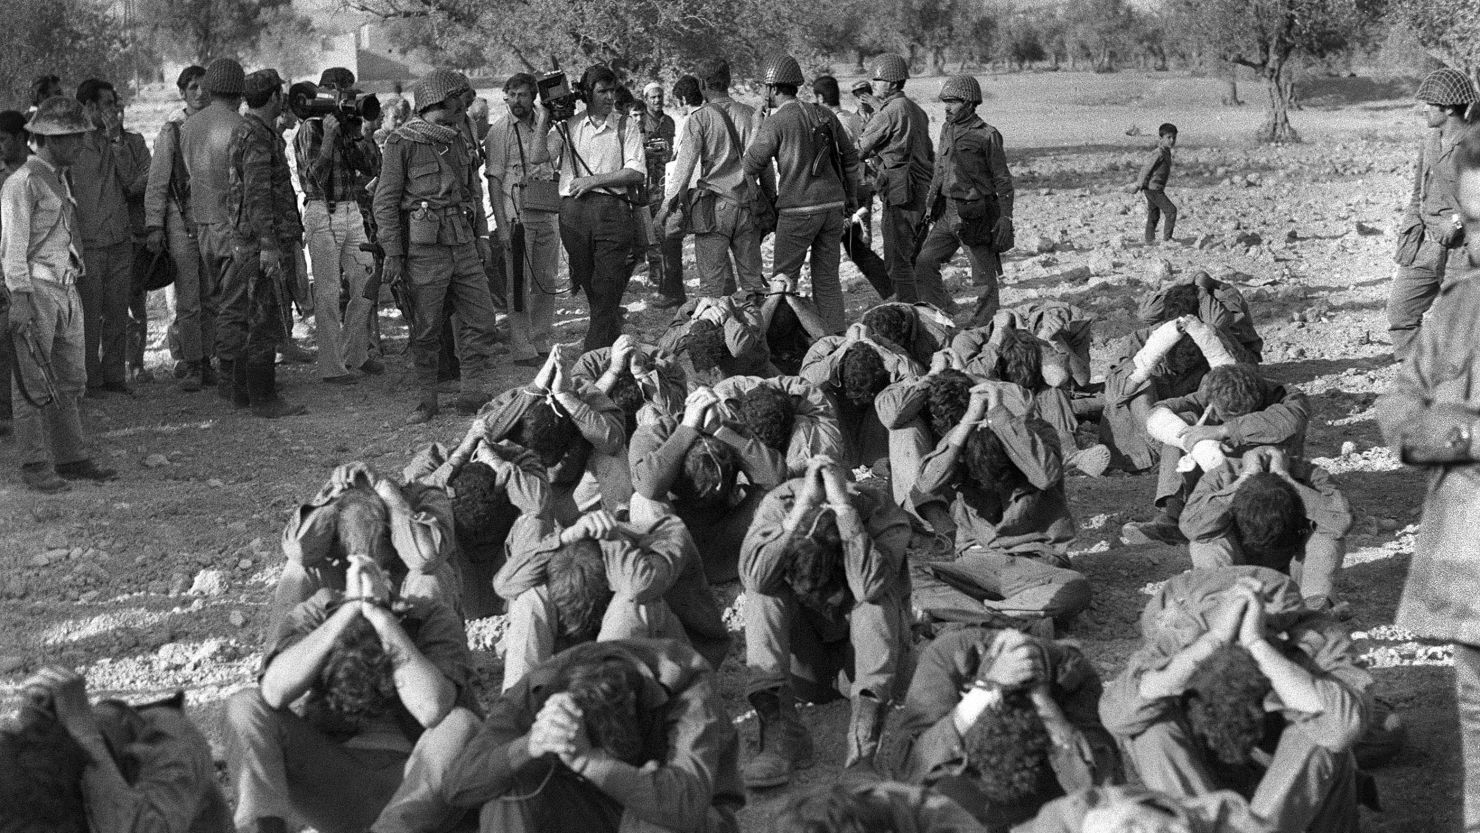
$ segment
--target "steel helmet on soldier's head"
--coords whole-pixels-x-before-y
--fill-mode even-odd
[[[765,64],[762,81],[766,85],[787,85],[801,87],[804,82],[802,71],[798,61],[790,55],[778,54],[769,58]]]
[[[908,62],[901,55],[894,53],[884,53],[874,58],[873,69],[873,79],[889,82],[902,82],[908,80],[909,76]]]
[[[1415,96],[1421,102],[1441,106],[1461,106],[1473,104],[1480,100],[1474,85],[1469,78],[1462,73],[1452,68],[1442,68],[1432,72],[1425,78]]]
[[[218,58],[208,65],[201,84],[208,93],[231,96],[242,94],[245,74],[241,64],[230,58]]]
[[[466,87],[456,73],[447,69],[435,69],[414,84],[412,92],[414,110],[418,114],[443,102]]]
[[[942,101],[954,99],[977,105],[983,101],[980,84],[974,76],[966,75],[957,75],[949,78],[943,84],[938,97]]]

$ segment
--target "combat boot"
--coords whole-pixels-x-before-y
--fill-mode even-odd
[[[867,692],[851,698],[851,712],[844,766],[848,773],[877,777],[875,760],[888,711],[888,702],[878,699]]]
[[[221,358],[219,362],[219,372],[216,379],[217,393],[219,397],[228,401],[233,401],[233,387],[235,382],[234,361]]]
[[[756,711],[759,728],[759,743],[755,754],[743,767],[743,778],[747,788],[759,789],[783,786],[790,782],[794,770],[808,768],[814,764],[813,742],[810,733],[800,720],[790,695],[772,691],[754,694],[750,699]]]
[[[276,393],[275,363],[270,362],[248,366],[247,389],[249,393],[251,411],[255,416],[270,419],[307,414],[306,406],[291,404]]]

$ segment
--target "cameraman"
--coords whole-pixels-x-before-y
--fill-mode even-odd
[[[598,65],[587,69],[580,85],[586,96],[586,110],[567,118],[548,135],[548,148],[559,172],[562,202],[560,218],[561,238],[567,253],[572,283],[585,291],[591,311],[584,345],[585,351],[611,346],[620,333],[622,320],[621,300],[631,275],[630,255],[637,232],[632,189],[643,184],[647,172],[640,128],[614,108],[619,81],[610,67]]]
[[[362,216],[356,197],[358,175],[375,176],[373,140],[363,135],[363,119],[358,115],[359,109],[352,90],[356,80],[353,72],[340,66],[324,70],[318,85],[321,93],[333,94],[337,107],[335,113],[307,118],[294,140],[299,183],[304,196],[304,223],[312,272],[318,348],[318,370],[325,383],[351,384],[357,381],[356,371],[381,373],[385,365],[370,354],[372,302],[364,297],[364,289],[375,268],[372,254],[360,248],[368,242]],[[341,321],[341,282],[347,285],[349,299]]]

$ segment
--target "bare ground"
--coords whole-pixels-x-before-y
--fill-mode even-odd
[[[1156,74],[1103,77],[1065,75],[989,78],[985,116],[1005,131],[1018,184],[1019,253],[1009,260],[1004,303],[1056,296],[1097,312],[1099,344],[1132,328],[1136,300],[1155,283],[1162,257],[1183,277],[1192,267],[1232,276],[1254,301],[1270,375],[1306,390],[1315,405],[1307,452],[1337,472],[1359,516],[1339,589],[1356,611],[1350,625],[1378,680],[1378,691],[1402,710],[1410,728],[1409,749],[1376,775],[1387,811],[1365,818],[1369,831],[1459,830],[1461,779],[1448,648],[1416,643],[1391,625],[1412,548],[1424,483],[1383,449],[1371,406],[1393,377],[1383,311],[1393,240],[1390,228],[1406,193],[1414,136],[1398,102],[1307,91],[1307,101],[1336,102],[1298,115],[1309,145],[1275,151],[1244,146],[1239,139],[1258,122],[1258,111],[1207,108],[1221,93],[1216,82]],[[268,424],[234,412],[211,393],[182,394],[166,383],[140,386],[136,397],[84,401],[84,417],[98,457],[122,471],[118,481],[56,497],[32,496],[19,484],[13,443],[0,444],[0,564],[0,705],[13,704],[21,678],[44,663],[58,662],[86,670],[92,690],[135,698],[183,687],[202,726],[218,742],[220,703],[229,692],[251,681],[260,658],[268,595],[281,559],[276,540],[288,509],[315,491],[335,464],[357,458],[391,472],[427,441],[456,439],[463,425],[452,415],[415,429],[399,425],[412,400],[399,378],[404,331],[395,312],[382,310],[382,325],[392,345],[391,374],[347,390],[317,385],[311,365],[282,368],[287,395],[312,407],[308,416]],[[1190,566],[1175,547],[1121,547],[1116,536],[1121,523],[1150,516],[1151,476],[1071,479],[1071,496],[1081,528],[1073,560],[1095,583],[1096,602],[1072,629],[1105,675],[1113,675],[1136,644],[1136,621],[1149,587]],[[1168,117],[1184,130],[1170,193],[1182,208],[1178,247],[1142,249],[1140,203],[1113,190],[1131,180],[1150,140],[1122,135],[1134,123],[1147,133]],[[798,778],[803,784],[836,778],[848,708],[837,702],[809,713],[822,762]],[[788,792],[753,794],[743,816],[745,830],[760,831]],[[742,668],[733,656],[721,671],[721,686],[736,716],[742,714]],[[664,323],[635,290],[628,298],[631,325],[653,335]],[[584,328],[584,303],[564,298],[559,312],[563,339],[576,341]],[[849,309],[854,315],[877,300],[848,265]],[[498,657],[483,649],[477,655],[488,694],[497,689]],[[492,622],[472,625],[474,647],[486,648]],[[508,365],[498,380],[513,386],[527,374]],[[1038,235],[1049,237],[1055,252],[1031,254]],[[964,269],[949,273],[965,301]],[[932,98],[937,81],[927,79],[919,92]]]

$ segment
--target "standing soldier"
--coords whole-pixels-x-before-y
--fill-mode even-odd
[[[244,78],[242,67],[234,60],[223,58],[212,61],[201,81],[210,103],[180,126],[180,154],[190,185],[187,219],[194,225],[201,258],[199,299],[201,325],[203,382],[210,355],[214,353],[218,361],[217,390],[220,397],[231,400],[235,386],[235,371],[223,349],[225,330],[217,320],[223,298],[221,294],[234,256],[231,215],[227,208],[227,155],[231,139],[243,117],[239,114]]]
[[[70,489],[66,479],[109,480],[116,472],[98,467],[86,454],[77,401],[84,391],[86,380],[81,302],[76,285],[84,266],[76,205],[66,174],[92,128],[78,102],[59,96],[44,100],[26,125],[34,154],[6,179],[0,194],[0,256],[9,305],[9,326],[17,367],[14,388],[15,430],[24,483],[33,490],[52,494]]]
[[[977,79],[966,74],[948,78],[938,96],[945,106],[947,120],[941,131],[937,164],[929,187],[927,201],[933,225],[920,250],[913,281],[919,299],[950,312],[955,305],[942,281],[941,268],[963,244],[966,248],[972,269],[972,283],[983,287],[973,319],[980,326],[990,322],[999,306],[998,278],[1002,275],[1001,253],[1012,248],[1014,188],[1000,132],[975,113],[983,95]]]
[[[660,299],[683,296],[682,249],[684,232],[679,228],[669,229],[667,222],[658,222],[665,192],[667,167],[674,159],[677,126],[673,117],[664,112],[664,92],[661,83],[653,82],[644,86],[642,98],[634,104],[633,115],[641,130],[647,169],[647,213],[646,256],[650,284]]]
[[[761,123],[743,157],[746,177],[758,177],[775,158],[777,171],[777,224],[772,275],[798,275],[810,251],[812,294],[828,333],[841,333],[846,325],[839,273],[844,222],[856,204],[858,155],[834,114],[825,107],[802,102],[795,97],[804,80],[797,60],[786,54],[769,59],[763,76],[770,115]]]
[[[283,82],[274,69],[263,69],[246,76],[242,89],[248,111],[232,135],[228,155],[227,217],[233,218],[234,236],[233,257],[220,290],[219,337],[223,358],[234,368],[233,399],[238,406],[249,405],[254,415],[269,419],[306,413],[306,407],[289,404],[276,393],[275,367],[278,342],[289,337],[289,303],[283,275],[293,269],[292,253],[301,247],[302,227],[282,139],[274,126],[284,106]]]
[[[451,70],[435,69],[413,87],[415,116],[387,139],[374,205],[375,219],[385,256],[384,280],[391,283],[406,274],[415,305],[410,342],[420,399],[407,424],[423,424],[438,414],[437,380],[444,305],[450,302],[461,323],[457,344],[462,372],[459,408],[476,410],[487,398],[484,381],[491,369],[495,313],[484,266],[491,256],[487,219],[482,208],[482,189],[477,173],[478,153],[463,140],[458,128],[466,122],[461,89],[465,86]]]
[[[1391,389],[1377,402],[1377,416],[1385,437],[1407,464],[1426,468],[1429,473],[1422,523],[1395,624],[1423,638],[1454,643],[1454,680],[1465,771],[1465,830],[1480,830],[1480,682],[1480,574],[1476,571],[1477,549],[1474,520],[1480,516],[1480,491],[1474,487],[1480,472],[1479,409],[1474,391],[1480,382],[1480,363],[1475,350],[1475,332],[1480,326],[1480,273],[1473,271],[1448,283],[1427,327],[1413,340],[1412,353],[1400,369]],[[1480,136],[1471,131],[1457,142],[1453,152],[1457,202],[1468,234],[1480,236]]]
[[[896,293],[896,300],[908,303],[932,299],[919,297],[914,280],[914,257],[918,230],[924,219],[927,192],[933,173],[933,154],[930,142],[928,117],[922,108],[902,92],[909,75],[908,61],[898,54],[884,53],[874,60],[873,91],[880,109],[867,122],[859,142],[858,155],[865,161],[877,156],[875,189],[884,207],[882,219],[885,259]]]
[[[1414,348],[1422,318],[1438,295],[1451,253],[1463,248],[1466,239],[1457,202],[1454,151],[1467,129],[1466,110],[1480,100],[1473,83],[1462,73],[1445,67],[1428,74],[1415,96],[1426,108],[1422,111],[1428,131],[1421,145],[1410,202],[1403,221],[1395,260],[1399,266],[1386,307],[1395,360],[1404,361]]]
[[[737,285],[747,295],[765,293],[760,236],[751,207],[757,195],[757,178],[746,174],[743,162],[746,147],[755,133],[755,109],[730,98],[731,71],[726,59],[713,56],[702,61],[699,67],[701,90],[705,103],[686,118],[679,153],[672,176],[685,184],[696,174],[700,174],[692,190],[681,185],[671,196],[659,219],[679,210],[683,201],[689,200],[689,227],[694,233],[695,260],[699,275],[699,296],[714,298],[736,293]]]

